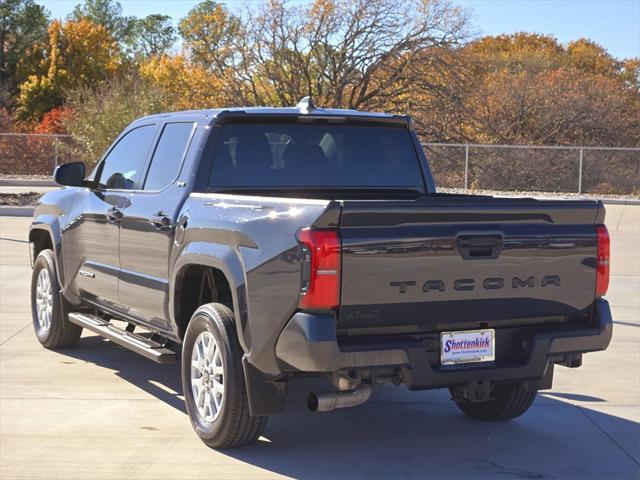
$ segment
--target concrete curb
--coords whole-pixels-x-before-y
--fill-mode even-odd
[[[632,199],[624,200],[626,199],[607,199],[601,201],[605,204],[620,205],[640,205],[640,200]]]
[[[594,201],[599,200],[604,204],[617,205],[640,205],[640,199],[603,199],[588,197],[551,197],[537,196],[532,198],[539,200],[590,200]],[[511,198],[506,196],[500,198]]]
[[[4,216],[19,217],[32,217],[34,212],[35,207],[29,206],[0,206],[0,217]]]
[[[57,186],[53,180],[36,179],[32,180],[24,179],[14,179],[0,178],[0,186],[28,187],[32,186],[41,187],[53,187]]]

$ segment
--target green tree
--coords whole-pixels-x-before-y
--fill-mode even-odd
[[[15,93],[18,83],[26,79],[18,76],[18,67],[21,62],[38,64],[41,58],[38,47],[46,43],[47,33],[48,17],[45,9],[31,0],[1,0],[0,5],[0,107],[7,104],[10,95]]]
[[[128,42],[135,55],[139,57],[147,57],[158,56],[167,53],[176,41],[176,33],[169,16],[158,14],[151,14],[144,18],[140,19],[135,19],[132,24]]]
[[[116,0],[84,0],[84,4],[78,4],[70,15],[68,19],[78,21],[84,19],[89,20],[95,24],[103,26],[108,31],[109,31],[118,42],[125,43],[131,34],[131,30],[135,19],[132,17],[125,17],[120,3]]]

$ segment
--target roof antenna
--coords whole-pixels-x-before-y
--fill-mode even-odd
[[[316,108],[310,96],[304,96],[299,102],[296,106],[298,108],[302,110],[311,110]]]

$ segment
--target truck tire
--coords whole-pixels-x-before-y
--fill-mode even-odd
[[[48,349],[69,348],[75,346],[78,342],[82,333],[82,328],[68,321],[67,315],[68,311],[65,299],[61,293],[56,273],[54,255],[52,250],[46,249],[40,252],[35,260],[32,272],[31,293],[32,318],[36,336],[41,344]]]
[[[528,390],[520,383],[495,384],[492,393],[493,399],[489,401],[476,403],[459,400],[454,400],[457,406],[468,416],[475,419],[483,421],[504,421],[516,418],[522,415],[530,408],[534,401],[537,393],[537,390]]]
[[[213,448],[227,448],[241,446],[255,441],[263,432],[268,421],[268,416],[256,417],[250,416],[249,407],[243,369],[241,362],[242,351],[237,338],[233,312],[225,306],[217,303],[211,303],[199,307],[193,315],[186,330],[182,352],[182,380],[186,406],[193,428],[204,443]]]

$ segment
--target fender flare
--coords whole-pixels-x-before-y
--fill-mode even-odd
[[[64,273],[63,262],[61,251],[62,238],[59,220],[57,216],[49,214],[43,214],[35,216],[29,229],[29,241],[31,244],[31,234],[35,231],[45,231],[50,237],[55,259],[55,268],[59,284],[62,288],[63,292],[66,286]],[[35,260],[32,255],[30,255],[32,265]]]
[[[230,246],[217,243],[194,241],[184,246],[176,258],[170,278],[169,312],[172,324],[177,336],[178,327],[175,315],[175,307],[176,301],[175,296],[177,279],[184,268],[192,265],[212,267],[221,271],[227,279],[230,287],[234,312],[237,318],[236,326],[239,343],[245,353],[249,351],[248,339],[245,338],[244,331],[248,321],[248,306],[246,292],[246,280],[243,263],[238,253]]]

